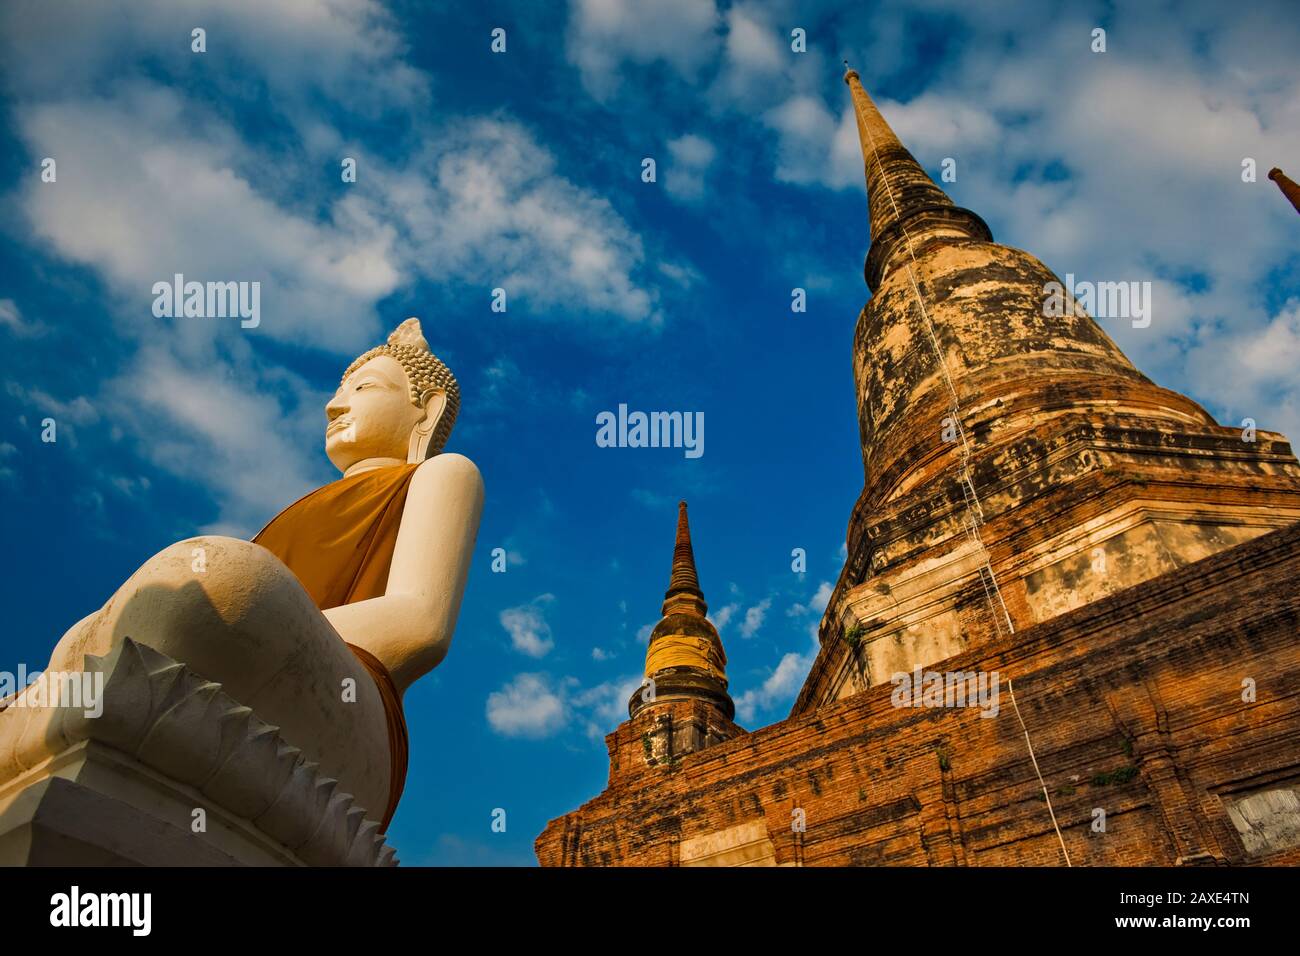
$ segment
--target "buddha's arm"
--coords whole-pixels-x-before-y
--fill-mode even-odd
[[[381,597],[326,610],[324,614],[344,640],[370,651],[387,667],[400,692],[438,664],[448,651],[465,585],[485,495],[478,469],[468,458],[453,454],[441,454],[421,464],[412,479],[403,511],[386,590]]]

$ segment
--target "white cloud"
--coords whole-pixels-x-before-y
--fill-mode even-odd
[[[125,497],[132,498],[149,491],[152,483],[145,477],[141,476],[135,477],[118,475],[120,476],[111,476],[107,479],[111,485]]]
[[[850,187],[865,188],[864,163],[854,115],[849,107],[843,106],[838,118],[832,115],[819,97],[797,93],[762,115],[763,122],[778,134],[776,152],[776,179],[796,185],[821,185],[835,189]]]
[[[765,598],[764,600],[746,610],[744,618],[740,626],[740,635],[746,639],[753,637],[762,626],[767,612],[772,602],[772,598]]]
[[[644,679],[642,674],[636,673],[597,685],[586,690],[574,693],[572,698],[573,706],[584,711],[584,731],[589,739],[599,739],[614,729],[620,723],[628,718],[627,705],[634,691],[641,687]]]
[[[496,358],[483,371],[483,384],[476,397],[482,408],[489,410],[501,410],[507,408],[512,397],[517,397],[520,390],[521,371],[513,360],[506,356],[502,355]]]
[[[725,629],[735,613],[739,610],[740,606],[738,603],[730,603],[715,610],[709,616],[717,630],[721,632]]]
[[[787,615],[793,617],[801,616],[813,613],[819,615],[823,613],[833,593],[833,584],[828,581],[823,581],[807,604],[795,603],[787,611]]]
[[[572,724],[579,726],[588,739],[599,739],[627,718],[627,701],[643,681],[640,673],[629,675],[582,689],[576,677],[565,677],[557,680],[544,673],[523,673],[489,696],[486,709],[489,723],[496,732],[504,736],[538,739],[554,736]]]
[[[669,141],[668,145],[674,160],[692,166],[702,167],[711,163],[715,157],[716,151],[711,142],[694,134],[688,134],[673,140]]]
[[[777,666],[759,687],[748,690],[735,699],[737,714],[746,723],[752,722],[759,710],[769,708],[775,704],[793,699],[812,663],[811,657],[794,653],[787,653],[781,659]]]
[[[505,120],[479,119],[445,130],[423,155],[398,171],[378,168],[374,173],[384,197],[386,216],[400,223],[412,266],[431,279],[506,290],[509,307],[568,314],[576,302],[585,311],[631,323],[660,323],[654,291],[641,285],[638,275],[646,261],[641,241],[607,201],[555,174],[555,160],[522,126]]]
[[[613,658],[614,654],[598,646],[592,648],[591,653],[592,659],[598,662],[606,661]]]
[[[904,104],[883,99],[878,105],[902,143],[913,153],[940,156],[951,156],[994,145],[999,137],[1000,126],[988,111],[966,103],[956,102],[942,94],[927,92]],[[855,138],[854,147],[861,153],[860,141]],[[937,180],[937,172],[930,170]]]
[[[694,134],[688,134],[667,143],[672,161],[665,172],[665,186],[670,195],[679,200],[690,202],[703,198],[705,174],[715,159],[716,149],[710,141]]]
[[[39,96],[62,95],[71,88],[93,88],[115,75],[123,63],[146,55],[159,67],[180,71],[194,68],[195,56],[205,56],[204,82],[247,92],[250,73],[266,81],[276,102],[292,101],[296,105],[313,93],[334,99],[351,98],[357,108],[371,115],[386,108],[405,109],[427,98],[427,78],[404,62],[406,44],[396,30],[393,17],[378,0],[285,0],[270,5],[257,0],[226,0],[218,5],[170,0],[136,0],[128,6],[80,3],[75,0],[19,0],[3,5],[0,50],[8,73],[19,78],[27,91]],[[192,54],[190,30],[201,23],[207,31],[208,53]],[[239,72],[227,73],[211,67],[215,59],[238,64]]]
[[[539,673],[521,673],[499,690],[489,695],[486,707],[487,721],[495,731],[503,736],[539,739],[554,735],[564,728],[570,718],[563,687],[557,687],[548,675]]]
[[[800,689],[820,650],[819,620],[808,621],[806,634],[809,642],[804,653],[788,652],[783,654],[775,667],[757,687],[751,687],[734,698],[738,714],[743,722],[752,723],[760,712],[780,704],[791,701]]]
[[[1300,367],[1300,300],[1292,299],[1265,324],[1249,329],[1223,329],[1191,349],[1191,373],[1210,381],[1222,378],[1235,385],[1221,400],[1222,414],[1227,425],[1239,427],[1244,417],[1252,418],[1260,428],[1284,433],[1293,443],[1300,442],[1300,388],[1296,382],[1296,369]]]
[[[548,593],[539,596],[529,603],[500,611],[499,620],[502,626],[509,634],[514,648],[526,655],[538,658],[545,656],[554,646],[551,629],[544,616],[543,608],[554,600],[554,596]]]
[[[66,258],[101,270],[118,289],[132,324],[153,327],[151,286],[179,272],[196,279],[260,281],[264,319],[254,335],[348,352],[360,351],[380,333],[374,304],[417,274],[437,282],[506,289],[510,306],[537,314],[586,312],[634,323],[659,323],[654,294],[635,277],[645,262],[642,244],[608,202],[553,174],[554,160],[520,125],[485,119],[450,128],[406,168],[388,169],[378,160],[362,161],[371,191],[344,194],[321,221],[272,199],[253,176],[271,161],[239,141],[236,132],[172,92],[139,84],[113,98],[32,106],[19,120],[24,138],[38,154],[60,156],[62,174],[56,188],[33,181],[23,193],[22,204],[38,235]],[[214,322],[201,329],[181,325],[184,336],[235,334]]]
[[[719,39],[717,34],[720,18],[713,0],[659,0],[649,3],[638,0],[576,0],[571,4],[567,46],[569,60],[580,70],[584,84],[593,96],[603,100],[616,92],[621,84],[621,70],[625,62],[641,65],[663,62],[685,78],[693,78],[699,69],[714,58]]]
[[[56,423],[66,422],[77,425],[89,425],[99,420],[99,410],[83,395],[67,401],[57,399],[40,389],[25,387],[15,382],[10,382],[5,386],[10,395],[19,400],[31,405],[55,419]]]
[[[726,51],[730,70],[765,76],[777,73],[786,65],[789,48],[784,42],[784,37],[766,21],[766,13],[758,5],[741,3],[729,8],[726,17],[727,24]]]
[[[11,333],[20,338],[33,338],[44,334],[50,330],[42,323],[23,319],[19,308],[14,300],[6,298],[0,300],[0,326],[7,328]]]
[[[1281,384],[1293,380],[1300,368],[1300,300],[1292,299],[1287,306],[1264,327],[1244,336],[1235,350],[1237,361],[1261,384]]]
[[[770,19],[771,12],[758,3],[740,3],[730,7],[725,14],[726,28],[724,61],[710,92],[710,99],[722,109],[734,108],[748,111],[760,107],[769,101],[773,88],[784,88],[787,74],[798,60],[808,58],[809,54],[794,54],[790,47],[789,31],[774,26]]]
[[[348,196],[334,204],[324,222],[285,207],[260,191],[254,176],[262,157],[240,142],[235,131],[176,94],[152,84],[134,84],[112,97],[35,105],[19,113],[20,134],[36,154],[58,157],[60,174],[55,185],[31,180],[19,200],[38,237],[67,259],[99,270],[118,294],[123,317],[137,334],[147,335],[167,321],[152,316],[153,284],[179,273],[200,281],[260,281],[262,318],[255,336],[358,352],[379,331],[372,304],[395,289],[402,271],[394,253],[395,229],[379,223],[360,201]],[[209,338],[242,333],[234,320],[177,320],[182,336]]]
[[[277,509],[293,501],[312,485],[314,473],[305,451],[323,440],[325,394],[315,393],[296,377],[279,372],[275,394],[258,393],[256,370],[240,361],[212,366],[180,358],[161,345],[146,345],[120,374],[104,384],[101,393],[106,417],[135,437],[134,443],[142,457],[172,474],[210,488],[221,513],[218,521],[203,530],[249,536],[265,523]]]

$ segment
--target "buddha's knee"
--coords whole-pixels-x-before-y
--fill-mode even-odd
[[[154,615],[169,616],[176,612],[187,617],[196,612],[214,614],[227,624],[242,620],[250,611],[271,600],[292,600],[300,596],[301,588],[292,574],[275,556],[260,546],[244,540],[219,536],[201,536],[174,543],[146,562],[123,590],[126,598]]]
[[[244,680],[278,667],[294,648],[299,635],[317,625],[311,618],[320,615],[292,574],[267,550],[245,540],[216,536],[202,536],[175,543],[151,558],[104,609],[113,640],[129,637],[153,647],[210,678],[225,683]]]

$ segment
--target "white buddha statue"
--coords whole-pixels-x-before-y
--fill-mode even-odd
[[[56,646],[48,670],[79,671],[85,655],[104,655],[126,636],[183,663],[273,725],[387,829],[405,777],[406,734],[400,699],[406,688],[441,662],[450,644],[474,546],[485,491],[477,467],[464,456],[440,453],[459,409],[459,387],[449,370],[430,352],[417,319],[410,318],[381,345],[354,360],[327,406],[326,453],[344,477],[290,505],[252,541],[207,535],[178,542],[148,560],[101,608],[72,627]]]

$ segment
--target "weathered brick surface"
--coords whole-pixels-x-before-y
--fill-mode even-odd
[[[1203,862],[1296,864],[1297,849],[1249,859],[1224,809],[1222,798],[1300,779],[1300,530],[1297,523],[946,661],[944,670],[997,671],[1002,679],[999,716],[982,719],[978,709],[894,707],[889,683],[657,767],[635,759],[642,731],[632,720],[607,738],[613,762],[607,791],[547,827],[535,844],[542,865],[671,865],[679,842],[757,819],[765,822],[778,862],[811,865],[1058,865],[1065,862],[1004,681],[1010,679],[1074,865],[1174,864]],[[1258,684],[1255,703],[1242,702],[1242,681],[1249,676]],[[1106,833],[1092,832],[1093,809],[1106,810]],[[791,829],[794,809],[805,811],[806,833]]]

